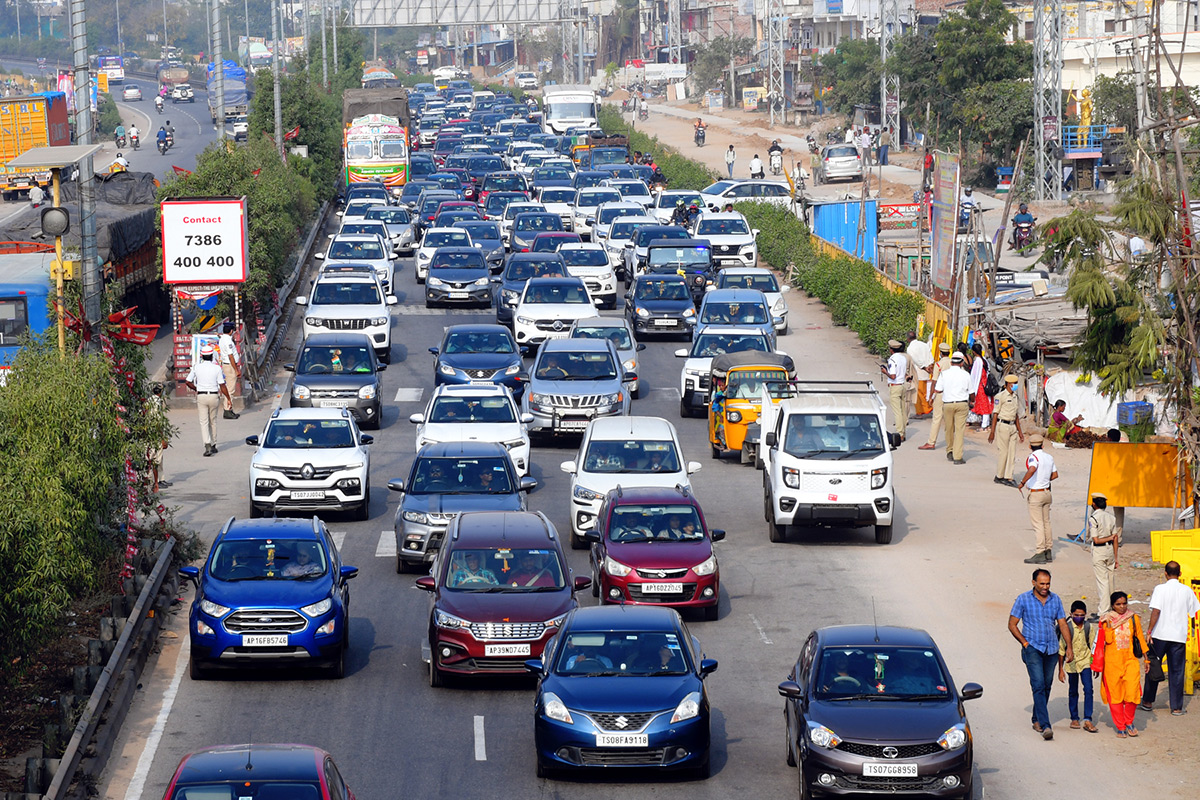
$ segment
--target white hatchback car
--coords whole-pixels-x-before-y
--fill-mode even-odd
[[[514,332],[518,345],[539,345],[548,339],[568,337],[570,329],[576,320],[594,315],[598,297],[595,301],[589,293],[583,279],[575,277],[547,277],[528,280],[513,312]]]
[[[619,485],[645,487],[690,487],[690,475],[701,468],[700,462],[684,462],[678,435],[674,426],[663,418],[640,416],[594,418],[586,428],[575,460],[562,462],[561,470],[571,476],[571,546],[578,550],[588,546],[581,533],[593,527],[600,504],[608,492]]]
[[[428,274],[429,265],[433,255],[436,250],[443,247],[472,247],[473,243],[468,232],[464,229],[447,227],[445,228],[432,228],[426,231],[416,255],[414,262],[415,276],[418,284],[424,284]]]
[[[466,441],[481,441],[501,444],[507,449],[520,477],[528,475],[530,467],[530,442],[527,426],[532,420],[532,415],[522,414],[507,387],[498,384],[480,385],[438,385],[424,413],[412,414],[409,421],[417,426],[416,447],[418,451],[427,444]]]

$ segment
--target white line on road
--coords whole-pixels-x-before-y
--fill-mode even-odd
[[[125,800],[140,800],[152,764],[162,737],[189,659],[189,647],[181,642],[173,677],[164,693],[161,707],[137,764],[132,778],[125,795]]]
[[[761,640],[767,645],[773,645],[772,641],[766,634],[762,626],[754,614],[748,614],[749,617],[757,630]]]
[[[381,532],[377,546],[375,556],[379,558],[393,558],[397,556],[396,544],[394,531],[390,530],[386,530]]]
[[[474,744],[475,760],[480,761],[486,761],[485,737],[484,726],[484,716],[475,715],[474,718]]]
[[[330,535],[338,551],[342,550],[347,531],[333,531]]]
[[[423,392],[423,388],[419,387],[400,387],[397,391],[394,402],[419,402],[422,398]]]

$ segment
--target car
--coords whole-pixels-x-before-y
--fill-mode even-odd
[[[417,250],[417,254],[414,263],[415,279],[418,284],[425,284],[430,262],[438,249],[446,247],[461,248],[471,248],[474,244],[468,232],[464,229],[453,227],[438,228],[432,227],[426,231]]]
[[[501,221],[502,234],[509,251],[515,251],[512,242],[512,230],[517,216],[526,213],[545,213],[545,208],[539,203],[531,201],[516,201],[510,203],[505,207]]]
[[[523,191],[503,191],[497,190],[488,194],[486,201],[481,201],[485,220],[501,223],[508,205],[515,202],[529,202],[528,194]]]
[[[574,576],[568,566],[554,526],[544,514],[521,511],[463,513],[451,522],[444,545],[429,575],[418,579],[416,585],[432,594],[428,634],[430,685],[439,688],[448,676],[525,675],[527,660],[540,657],[548,641],[557,634],[564,617],[578,605],[575,593],[588,587],[591,579]]]
[[[385,363],[390,363],[391,317],[389,307],[398,303],[396,296],[385,293],[373,269],[366,265],[361,268],[350,265],[345,268],[327,272],[330,268],[325,267],[314,283],[310,295],[301,294],[295,298],[296,305],[306,306],[301,335],[306,338],[315,333],[330,331],[359,331],[369,336],[378,357]]]
[[[592,220],[599,205],[608,202],[621,202],[620,194],[613,188],[597,186],[578,189],[573,207],[572,229],[581,236],[584,241],[590,241],[592,233]]]
[[[704,294],[703,299],[697,312],[697,327],[712,325],[727,325],[744,329],[760,331],[768,336],[774,349],[776,341],[776,326],[769,302],[760,290],[736,288],[715,289]]]
[[[435,250],[427,266],[427,278],[425,284],[425,306],[430,309],[436,304],[473,304],[491,308],[491,284],[489,267],[481,251],[473,247],[442,247]]]
[[[578,234],[566,231],[557,231],[538,233],[530,243],[529,252],[557,252],[560,247],[566,244],[574,244],[581,243],[581,239]]]
[[[777,688],[784,701],[787,764],[798,767],[799,798],[811,798],[815,793],[840,795],[879,794],[902,796],[973,798],[973,738],[963,702],[981,697],[984,689],[977,683],[965,683],[959,691],[934,640],[924,630],[863,624],[823,627],[809,634],[787,679]]]
[[[443,210],[436,214],[432,224],[433,228],[444,228],[453,227],[457,222],[474,220],[483,221],[482,215],[476,207],[468,208],[462,208],[460,207]]]
[[[483,177],[478,194],[478,200],[481,205],[485,205],[489,196],[494,192],[500,191],[505,192],[519,192],[528,200],[529,186],[526,177],[519,172],[497,170]]]
[[[458,78],[463,74],[460,67],[451,65],[438,67],[432,70],[432,76],[436,79],[452,80]]]
[[[483,255],[491,274],[497,274],[503,270],[505,250],[499,223],[486,220],[461,220],[454,223],[452,227],[463,229],[469,234],[474,247]]]
[[[373,205],[368,209],[365,220],[377,220],[383,223],[393,248],[400,253],[411,255],[415,247],[415,240],[412,215],[408,207],[402,206]]]
[[[635,216],[621,216],[614,219],[605,231],[600,231],[599,221],[594,229],[601,233],[599,240],[605,245],[617,276],[621,281],[628,281],[632,279],[627,270],[628,264],[625,257],[626,245],[630,243],[640,227],[649,225],[658,227],[658,222],[652,217],[646,216],[643,212]]]
[[[391,237],[386,225],[382,220],[374,219],[368,219],[364,216],[343,221],[336,233],[328,236],[332,239],[336,235],[369,234],[376,235],[382,242],[386,250],[392,251]]]
[[[518,345],[540,345],[548,340],[567,337],[574,320],[594,315],[597,301],[590,296],[583,280],[576,277],[539,277],[528,280],[513,312],[513,329]]]
[[[185,83],[175,84],[171,92],[171,99],[173,103],[187,102],[194,103],[195,99],[194,91],[190,85]]]
[[[592,297],[600,299],[602,308],[616,308],[616,278],[603,245],[596,243],[567,243],[559,246],[557,252],[562,258],[570,275],[583,279]]]
[[[534,709],[534,739],[537,776],[550,777],[558,771],[605,768],[684,772],[703,779],[709,775],[711,707],[704,679],[718,669],[718,661],[707,658],[675,609],[646,606],[618,605],[574,609],[562,622],[558,634],[539,659],[530,659],[526,668],[538,677]]]
[[[364,190],[370,192],[370,195],[351,196],[347,198],[344,207],[335,214],[344,222],[365,219],[368,212],[371,208],[386,201],[374,196],[374,190]],[[350,191],[355,191],[356,187]]]
[[[706,206],[700,193],[694,190],[664,190],[655,194],[655,203],[649,212],[663,224],[670,224],[678,203],[682,201],[685,207],[689,207],[695,202],[701,209]]]
[[[470,145],[470,147],[480,147],[484,148],[483,152],[479,152],[467,159],[466,172],[473,184],[473,188],[476,199],[483,200],[478,196],[482,186],[488,177],[494,174],[499,174],[506,170],[502,158],[491,153],[489,148],[481,139],[478,145]]]
[[[416,217],[414,224],[417,236],[417,241],[421,241],[426,231],[431,227],[439,207],[443,202],[461,200],[461,193],[440,189],[425,190],[419,197],[415,205]]]
[[[587,188],[591,188],[602,187],[604,181],[612,177],[610,172],[598,170],[585,170],[581,169],[576,171],[572,178],[572,187],[581,190]]]
[[[684,277],[694,302],[698,305],[702,304],[702,299],[714,280],[716,269],[712,256],[712,246],[706,239],[652,239],[647,246],[644,268],[646,274],[677,275]]]
[[[393,264],[398,258],[386,236],[386,226],[377,222],[363,222],[383,233],[338,233],[333,236],[325,253],[317,253],[316,258],[323,261],[323,268],[338,264],[369,265],[374,271],[384,291],[391,296],[394,283]]]
[[[763,292],[769,304],[777,333],[782,335],[788,332],[788,306],[783,294],[790,290],[790,286],[780,283],[774,273],[769,269],[754,267],[727,267],[720,270],[714,278],[713,288],[718,289],[739,287]]]
[[[255,797],[266,797],[278,787],[284,787],[288,797],[305,797],[314,800],[354,800],[354,795],[347,785],[329,753],[318,748],[299,744],[254,743],[209,747],[184,755],[176,769],[162,800],[185,800],[214,797],[232,798],[243,794]]]
[[[530,279],[540,277],[569,277],[563,258],[557,253],[512,253],[506,259],[504,269],[498,281],[493,281],[493,306],[496,311],[498,324],[513,327],[513,312],[520,299],[526,283]]]
[[[529,423],[531,436],[535,434],[579,434],[584,432],[591,421],[597,417],[624,416],[629,414],[631,398],[624,386],[637,378],[637,374],[623,370],[612,342],[608,339],[550,339],[539,350],[531,370],[528,388],[522,399],[522,411],[533,415],[533,421]]]
[[[702,412],[708,406],[711,387],[711,366],[713,358],[723,354],[748,351],[771,352],[772,346],[769,337],[760,331],[753,331],[731,326],[712,325],[704,327],[697,331],[690,347],[676,350],[674,356],[685,359],[680,375],[680,416],[686,418]]]
[[[828,183],[834,180],[845,179],[862,181],[863,177],[863,168],[861,156],[858,148],[851,144],[838,143],[825,145],[821,150],[819,157],[813,160],[812,170],[814,184]]]
[[[570,330],[568,338],[591,339],[606,339],[613,343],[622,366],[626,372],[637,375],[640,370],[638,353],[645,349],[645,344],[635,341],[631,325],[624,318],[608,316],[595,316],[576,320]],[[640,378],[634,378],[624,384],[633,399],[637,399],[641,393]]]
[[[285,364],[285,370],[294,373],[289,399],[290,408],[348,408],[360,427],[377,429],[381,426],[382,406],[381,373],[388,368],[375,355],[370,339],[362,333],[340,332],[315,333],[304,340],[299,349],[296,362]]]
[[[333,678],[344,678],[350,642],[349,581],[358,575],[358,568],[343,564],[337,548],[324,523],[319,518],[240,520],[231,517],[217,534],[203,567],[181,566],[180,575],[197,586],[189,614],[189,668],[191,680],[203,680],[215,666],[243,667],[270,664],[324,664]]]
[[[754,202],[767,202],[789,208],[792,204],[791,189],[787,183],[763,180],[747,180],[725,179],[716,182],[700,191],[709,210],[722,211],[726,204],[745,201]]]
[[[374,204],[387,205],[392,200],[387,187],[383,182],[369,181],[355,183],[347,187],[342,198],[343,206],[357,200],[373,200]],[[367,205],[364,209],[369,209],[373,205]]]
[[[643,208],[644,212],[654,204],[654,199],[646,183],[638,179],[612,177],[606,180],[601,184],[618,190],[624,200],[639,203]]]
[[[438,190],[441,186],[436,182],[423,178],[410,180],[405,184],[397,199],[398,203],[413,210],[420,196],[425,190],[429,189]]]
[[[538,88],[538,79],[536,74],[532,72],[519,72],[516,76],[516,83],[517,87],[523,90],[531,90]]]
[[[588,226],[591,231],[591,240],[603,244],[607,238],[610,227],[615,220],[622,217],[632,217],[645,218],[645,212],[640,204],[623,201],[601,201],[590,218]],[[612,259],[614,266],[618,265],[617,260],[614,256]],[[605,187],[596,187],[609,191],[616,191]],[[619,265],[623,268],[623,263]]]
[[[466,385],[441,385],[436,388],[424,412],[411,415],[408,421],[417,426],[416,447],[418,451],[427,444],[461,441],[482,441],[499,443],[507,449],[519,476],[529,475],[530,465],[530,441],[524,425],[531,420],[523,416],[506,385],[490,385],[470,384]]]
[[[575,459],[560,463],[561,470],[570,476],[571,492],[571,544],[574,549],[582,549],[587,546],[582,534],[595,526],[601,504],[609,491],[619,486],[690,487],[690,475],[701,468],[700,462],[684,462],[679,438],[675,427],[664,418],[645,416],[610,416],[590,420],[586,427]]]
[[[731,266],[742,267],[756,267],[758,252],[756,240],[760,230],[750,228],[743,214],[736,212],[702,212],[694,222],[690,229],[692,238],[708,240],[712,246],[713,258],[720,268]]]
[[[575,223],[575,209],[579,191],[569,186],[547,186],[546,188],[542,188],[538,195],[538,201],[543,204],[548,212],[559,214],[562,220],[564,230],[573,232]]]
[[[657,487],[635,486],[631,488],[619,487],[609,491],[600,506],[596,523],[582,534],[591,545],[589,560],[592,572],[592,594],[603,603],[623,603],[665,605],[680,609],[701,609],[707,621],[718,619],[720,591],[719,563],[712,543],[725,539],[725,530],[709,530],[700,505],[690,490],[681,486]],[[649,451],[651,444],[647,444],[648,456],[664,451]]]
[[[622,256],[624,267],[623,271],[626,288],[631,284],[633,277],[645,271],[648,249],[650,242],[664,242],[670,240],[686,240],[690,238],[688,231],[680,226],[660,224],[646,224],[638,227],[629,240],[624,242]]]
[[[636,335],[664,334],[691,338],[696,321],[696,309],[686,280],[680,275],[649,274],[635,278],[631,287],[625,294],[625,316],[634,329]]]
[[[498,384],[507,387],[514,397],[519,399],[528,381],[528,374],[524,366],[521,351],[511,333],[504,325],[490,324],[462,324],[447,327],[438,346],[429,348],[429,352],[435,356],[434,386],[469,384],[473,385]]]
[[[457,189],[461,191],[465,200],[470,202],[473,207],[476,199],[476,186],[464,165],[470,160],[460,153],[449,156],[440,172],[458,182]]]
[[[239,115],[233,118],[232,123],[233,138],[235,142],[242,141],[247,141],[249,132],[248,119],[246,115]]]
[[[513,511],[526,509],[525,494],[537,486],[537,481],[530,477],[520,477],[504,444],[483,441],[458,441],[426,445],[417,451],[406,480],[393,479],[388,482],[389,490],[400,493],[401,498],[394,523],[398,573],[432,563],[450,524],[459,514],[470,511]]]
[[[544,190],[553,187],[561,187],[574,191],[572,185],[572,173],[565,164],[557,163],[545,163],[532,169],[530,176],[530,183],[534,188]]]
[[[561,218],[558,214],[541,211],[539,212],[523,212],[514,216],[509,241],[509,249],[513,252],[528,252],[532,245],[533,240],[539,233],[565,230]]]
[[[122,90],[122,100],[125,102],[134,102],[143,100],[142,92],[139,85],[130,83],[131,84],[125,84]]]

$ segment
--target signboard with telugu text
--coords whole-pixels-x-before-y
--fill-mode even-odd
[[[953,275],[955,239],[958,221],[959,173],[959,162],[957,154],[938,151],[935,155],[934,171],[931,177],[933,182],[931,270],[933,285],[949,291]]]
[[[248,246],[245,198],[185,198],[162,201],[162,218],[163,282],[167,284],[237,284],[245,281],[248,273]]]

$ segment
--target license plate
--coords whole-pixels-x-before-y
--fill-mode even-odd
[[[281,635],[242,635],[242,647],[279,647],[288,645],[288,635],[283,634]]]
[[[666,327],[671,326],[675,326],[677,321],[673,319],[656,319],[653,323],[657,326],[661,326]]]
[[[598,733],[596,735],[596,743],[597,747],[649,747],[648,734],[606,733]]]
[[[863,775],[867,777],[918,777],[918,765],[914,763],[872,762],[864,762],[863,767]]]
[[[652,594],[682,594],[683,590],[683,583],[642,583],[641,586],[643,593]]]
[[[489,380],[479,379],[473,379],[469,381],[470,386],[471,385],[489,386],[493,385],[493,382]]]
[[[296,500],[321,500],[325,499],[326,495],[325,491],[290,491],[290,498]]]
[[[459,292],[451,291],[448,295],[451,300],[457,299],[464,300],[468,298],[468,292]]]
[[[489,644],[485,645],[485,656],[491,657],[496,656],[527,656],[531,655],[530,645],[526,643],[524,644]]]
[[[566,430],[581,430],[586,429],[589,420],[568,419],[570,420],[560,420],[558,426],[560,428]]]
[[[316,401],[316,406],[323,408],[337,408],[346,407],[350,400],[325,399]]]

